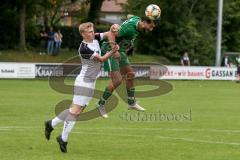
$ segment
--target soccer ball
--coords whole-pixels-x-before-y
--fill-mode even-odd
[[[160,7],[154,4],[151,4],[147,6],[145,11],[145,15],[152,20],[156,20],[160,17],[161,13],[161,11]]]

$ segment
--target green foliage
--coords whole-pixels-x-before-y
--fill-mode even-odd
[[[0,5],[0,36],[1,34],[0,43],[0,49],[5,49],[14,48],[16,44],[19,40],[18,35],[18,26],[17,28],[18,23],[17,18],[16,11],[15,9],[11,7],[11,5],[5,3]],[[10,17],[12,18],[9,18]]]
[[[240,52],[240,28],[239,30],[240,22],[240,1],[235,0],[231,0],[230,3],[226,3],[225,6],[223,29],[223,36],[224,46],[224,50],[229,51]]]
[[[7,50],[4,50],[0,52],[0,56],[1,62],[36,62],[51,63],[55,62],[58,63],[62,63],[69,59],[74,57],[78,55],[78,49],[80,42],[78,42],[75,47],[78,47],[70,50],[61,47],[60,54],[56,56],[42,55],[39,54],[39,50],[37,49],[31,48],[33,49],[28,49],[28,51]],[[170,62],[169,62],[163,57],[153,55],[134,54],[134,55],[129,57],[130,62],[133,63],[153,63],[170,64]],[[78,58],[70,62],[79,63],[79,58]]]
[[[61,27],[60,29],[63,36],[63,40],[62,45],[63,48],[76,49],[78,49],[80,43],[82,39],[80,35],[77,27]]]
[[[99,12],[103,2],[103,0],[89,0],[90,2],[90,9],[89,9],[87,21],[96,22],[97,19],[99,15]]]
[[[152,3],[161,6],[162,12],[160,23],[152,33],[142,34],[137,42],[137,50],[144,54],[155,54],[164,56],[179,64],[180,54],[183,50],[189,52],[191,60],[195,60],[195,64],[208,65],[213,64],[214,57],[215,37],[216,11],[216,5],[209,1],[203,0],[205,1],[189,0],[184,1],[172,0],[164,0],[160,1],[156,0],[141,0],[139,1],[129,0],[128,5],[124,6],[128,13],[133,14],[143,17],[146,6]]]
[[[62,47],[65,48],[74,49],[78,49],[79,46],[81,41],[82,41],[82,37],[80,35],[77,27],[60,27],[61,32],[63,35],[63,40]],[[104,32],[108,30],[109,30],[109,26],[107,25],[100,25],[96,26],[96,32]]]
[[[152,3],[160,6],[162,10],[162,14],[160,24],[152,33],[142,34],[140,39],[136,42],[138,51],[144,54],[155,54],[164,56],[177,63],[179,62],[180,54],[183,51],[188,51],[190,55],[190,58],[194,64],[205,65],[214,65],[214,60],[216,41],[217,13],[218,0],[212,1],[204,0],[200,1],[196,0],[187,0],[183,1],[173,0],[164,0],[160,1],[156,0],[142,0],[136,1],[132,0],[128,0],[128,4],[124,7],[128,14],[134,14],[143,17],[146,6]],[[240,1],[234,0],[225,1],[224,8],[223,38],[223,51],[240,51],[240,30],[238,29],[240,25]],[[152,41],[149,43],[150,38]]]
[[[98,24],[100,25],[95,25],[95,28],[96,32],[105,32],[109,30],[111,26],[112,25],[104,24]]]
[[[159,24],[154,31],[146,34],[141,34],[139,38],[136,41],[136,50],[138,53],[159,55],[165,57],[174,63],[179,63],[179,59],[183,51],[188,51],[192,64],[199,65],[213,65],[214,63],[217,20],[217,9],[218,1],[200,0],[186,0],[182,1],[176,0],[128,0],[128,4],[124,6],[126,13],[140,16],[144,16],[144,11],[147,5],[152,4],[156,4],[160,6],[162,10],[162,13]],[[69,0],[14,0],[16,1],[1,0],[0,5],[0,33],[1,37],[0,42],[0,49],[15,48],[19,42],[19,11],[23,3],[26,4],[26,39],[27,45],[35,47],[38,46],[39,38],[39,26],[36,25],[36,19],[43,15],[45,26],[54,25],[54,26],[58,25],[62,15],[58,11],[61,6],[75,2],[76,0],[67,1]],[[223,40],[223,51],[240,51],[240,32],[239,28],[240,24],[240,1],[236,0],[229,0],[224,2]],[[94,22],[98,16],[98,12],[102,4],[102,0],[95,1],[83,0],[82,1],[84,9],[75,15],[78,19],[79,22],[89,20]],[[63,48],[78,48],[79,42],[81,40],[77,28],[63,27],[62,30],[64,36],[63,41]],[[97,29],[100,32],[108,30],[110,26],[104,25],[99,25]],[[87,6],[91,7],[88,12]]]
[[[29,45],[33,47],[37,47],[39,46],[40,32],[41,27],[40,29],[40,27],[36,27],[35,23],[33,22],[35,21],[30,20],[28,22],[27,20],[26,27],[26,41],[28,44]]]

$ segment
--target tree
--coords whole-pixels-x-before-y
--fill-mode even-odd
[[[240,28],[239,30],[240,22],[240,1],[232,0],[231,0],[227,2],[229,3],[225,3],[224,11],[223,28],[223,47],[224,51],[227,51],[240,52]]]
[[[15,37],[19,37],[18,34],[19,32],[17,27],[19,23],[18,23],[17,13],[16,9],[11,4],[8,0],[1,0],[0,3],[0,36],[1,34],[0,43],[0,49],[4,49],[11,48],[15,47],[17,41],[18,42],[19,40],[20,39]],[[12,18],[9,18],[10,17]]]
[[[97,17],[98,19],[100,9],[101,9],[102,4],[104,0],[91,0],[89,1],[90,5],[90,9],[89,9],[87,21],[96,22]]]
[[[26,50],[26,31],[25,33],[26,27],[26,19],[27,15],[31,13],[32,16],[34,12],[33,8],[35,4],[36,5],[38,1],[30,0],[16,0],[15,3],[12,3],[13,6],[15,6],[19,15],[19,49],[22,50]]]
[[[151,3],[159,5],[162,9],[162,13],[160,23],[156,29],[152,32],[147,34],[142,34],[136,43],[137,43],[137,51],[144,54],[156,54],[161,55],[166,57],[172,61],[179,63],[179,54],[183,51],[189,51],[191,59],[194,59],[196,63],[203,65],[208,65],[213,64],[214,58],[215,36],[216,12],[217,7],[217,3],[212,1],[204,0],[200,1],[196,0],[187,0],[183,1],[175,0],[164,0],[160,1],[156,0],[141,0],[137,1],[133,0],[128,0],[128,3],[125,7],[127,13],[136,14],[134,15],[144,16],[144,11],[147,5],[151,4]]]
[[[37,32],[38,28],[37,24],[35,23],[37,18],[44,16],[45,21],[44,26],[49,26],[49,25],[53,26],[58,25],[58,23],[63,17],[61,9],[76,2],[77,0],[1,0],[0,3],[0,19],[1,23],[0,28],[1,37],[0,42],[0,48],[12,48],[18,46],[18,48],[22,50],[26,50],[26,44],[28,39],[33,39],[28,36],[33,36],[28,31],[29,28],[33,32]],[[79,2],[83,3],[87,3],[88,0],[78,0]],[[17,30],[16,25],[18,28]],[[18,39],[15,38],[18,37]]]
[[[21,50],[26,50],[26,42],[25,29],[26,13],[26,3],[22,3],[20,6],[19,13],[20,17],[19,15],[20,24],[20,28],[19,26],[20,30],[20,38],[19,36],[20,40],[19,47]]]

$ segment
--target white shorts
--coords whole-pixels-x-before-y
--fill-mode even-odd
[[[87,81],[83,78],[85,77],[78,76],[75,81],[74,85],[74,89],[73,104],[74,104],[78,105],[82,107],[86,107],[89,103],[92,98],[92,95],[93,97],[96,81],[97,80],[91,81]]]

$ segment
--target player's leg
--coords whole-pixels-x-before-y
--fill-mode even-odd
[[[134,109],[140,111],[144,111],[145,109],[136,103],[135,94],[135,87],[134,85],[135,73],[133,69],[130,65],[130,63],[128,59],[126,54],[124,53],[122,53],[121,58],[120,65],[120,69],[122,76],[123,74],[126,82],[126,88],[128,97],[128,101],[129,109]]]
[[[69,115],[71,115],[72,111],[74,116],[77,112],[77,111],[80,112],[82,112],[75,109],[77,107],[70,107],[73,108],[71,112],[70,113],[70,109],[67,109],[63,111],[57,116],[53,119],[45,122],[45,136],[47,140],[49,140],[51,135],[51,133],[54,129],[59,123],[64,122],[68,119],[69,119]]]
[[[98,102],[97,105],[97,109],[99,110],[100,114],[103,118],[107,118],[108,117],[105,109],[105,103],[111,96],[114,90],[120,85],[122,81],[122,77],[120,72],[119,63],[117,59],[112,58],[107,61],[106,62],[104,65],[106,71],[109,71],[109,73],[111,80],[108,85],[105,89],[105,90],[102,96]]]
[[[110,76],[111,80],[108,85],[105,89],[105,90],[102,96],[98,102],[97,104],[97,108],[99,111],[100,115],[104,118],[108,118],[107,111],[106,113],[105,105],[106,101],[110,98],[114,90],[120,85],[122,81],[122,77],[120,72],[118,71],[112,71],[114,72],[110,72]]]
[[[77,119],[84,109],[86,107],[79,106],[81,105],[72,104],[71,108],[69,109],[68,114],[64,122],[64,125],[63,130],[61,135],[60,135],[56,138],[58,143],[59,143],[60,150],[65,153],[66,152],[67,152],[68,137],[72,130],[75,124]]]
[[[51,43],[51,41],[49,39],[47,42],[47,54],[50,55]]]
[[[86,82],[85,83],[84,78],[79,77],[75,80],[74,91],[73,103],[72,105],[68,112],[67,117],[65,118],[63,130],[61,135],[57,137],[57,141],[58,141],[60,148],[62,152],[67,152],[67,146],[68,136],[72,130],[75,124],[77,119],[84,109],[89,103],[94,93],[95,85],[95,81],[93,82]]]
[[[58,124],[64,122],[67,118],[69,114],[69,109],[67,109],[61,112],[61,113],[51,120],[46,121],[45,124],[45,136],[47,140],[50,140],[51,133]]]
[[[67,109],[61,112],[61,113],[51,120],[45,121],[45,136],[47,140],[49,140],[51,135],[51,133],[57,125],[65,121],[65,120],[69,113],[69,109]]]
[[[73,103],[69,111],[68,115],[65,120],[63,130],[61,135],[57,137],[57,140],[59,144],[60,148],[62,152],[67,152],[67,144],[68,136],[72,130],[75,124],[77,119],[84,109],[89,103],[93,96],[95,87],[96,81],[92,82],[89,82],[85,81],[86,79],[79,76],[79,77],[76,78],[74,86],[74,92]]]
[[[133,105],[136,101],[135,100],[135,90],[134,83],[135,73],[132,68],[132,67],[128,65],[123,67],[120,70],[122,75],[124,75],[124,79],[126,84],[126,88],[128,97],[128,103],[129,105]]]

